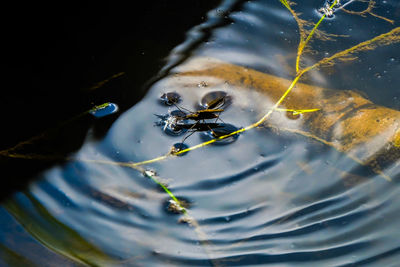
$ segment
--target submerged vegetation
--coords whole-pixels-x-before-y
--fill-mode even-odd
[[[198,149],[264,125],[274,112],[288,112],[295,117],[300,114],[318,112],[321,108],[314,106],[307,107],[300,109],[290,108],[283,108],[281,105],[295,88],[296,84],[303,78],[305,74],[312,70],[334,65],[344,61],[351,61],[356,59],[358,53],[371,51],[378,47],[385,46],[400,42],[400,27],[395,28],[386,33],[382,34],[341,51],[334,53],[332,56],[326,57],[307,67],[302,61],[304,54],[312,52],[311,41],[315,38],[325,41],[332,40],[340,36],[320,31],[319,26],[331,12],[341,11],[352,15],[365,16],[370,15],[392,24],[395,22],[374,13],[375,1],[370,0],[366,9],[362,11],[352,11],[345,5],[341,6],[338,0],[333,1],[324,12],[320,19],[315,23],[303,20],[295,10],[295,3],[287,0],[279,0],[296,21],[299,31],[299,39],[295,63],[295,74],[292,81],[288,87],[271,108],[268,108],[265,114],[252,124],[228,133],[216,135],[211,139],[191,147],[180,146],[177,150],[174,146],[167,154],[151,159],[139,162],[123,162],[105,161],[90,159],[67,158],[67,160],[74,161],[80,161],[88,163],[116,165],[131,168],[137,170],[160,186],[171,199],[170,204],[170,208],[184,216],[180,221],[192,225],[202,241],[206,246],[208,244],[206,235],[202,231],[199,225],[196,221],[190,214],[189,210],[173,193],[157,174],[156,172],[145,168],[143,166],[156,162],[184,154],[193,150]],[[196,129],[201,126],[201,121],[208,119],[218,119],[218,114],[224,109],[218,109],[219,99],[216,102],[208,103],[208,109],[195,111],[187,114],[183,117],[179,117],[179,121],[188,120],[196,121],[191,124],[180,125],[181,128],[189,126],[189,130]],[[10,157],[41,160],[51,158],[53,156],[39,155],[28,153],[23,153],[25,146],[38,140],[46,135],[41,135],[21,143],[14,147],[6,150],[0,151],[0,155]],[[161,97],[169,105],[173,105],[181,101],[179,96],[172,94],[170,95],[166,94]],[[80,115],[94,114],[110,105],[110,103],[98,106]],[[394,146],[400,146],[400,133],[398,138],[394,139]],[[209,128],[216,125],[209,123],[205,126]],[[13,212],[15,208],[8,204],[9,209]],[[65,248],[54,248],[58,251],[65,250]],[[100,82],[98,86],[108,82],[108,80],[102,83]],[[122,75],[117,73],[115,77]],[[212,117],[205,117],[207,115]]]

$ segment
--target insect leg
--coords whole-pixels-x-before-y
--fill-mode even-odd
[[[181,143],[185,143],[183,142],[197,131],[191,131],[199,122],[197,122],[191,126],[188,130],[188,132],[190,132],[190,134],[186,135],[181,142]]]
[[[197,131],[190,131],[190,134],[186,135],[181,142],[182,143],[184,143],[187,138],[188,138],[196,132]]]
[[[183,107],[179,107],[176,103],[173,103],[173,104],[177,109],[183,113],[186,113],[182,110],[184,110],[190,113],[194,113],[193,112]]]
[[[215,138],[216,137],[217,137],[216,133],[213,131],[211,127],[207,125],[207,126],[210,130]]]
[[[215,124],[219,119],[222,123],[226,123],[220,118],[220,116],[219,114],[214,122]]]

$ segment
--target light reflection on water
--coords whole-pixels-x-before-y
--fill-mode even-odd
[[[42,179],[32,184],[27,192],[21,192],[5,204],[6,209],[38,240],[54,250],[82,263],[112,266],[218,265],[244,265],[271,264],[275,266],[303,265],[336,266],[354,263],[377,265],[393,264],[399,260],[397,221],[400,209],[399,204],[398,170],[391,170],[393,181],[389,182],[337,151],[306,138],[261,128],[243,133],[236,142],[225,146],[211,146],[193,151],[179,158],[172,158],[150,165],[168,184],[175,195],[191,202],[190,214],[199,222],[199,228],[178,223],[179,216],[166,211],[168,195],[138,171],[124,167],[75,161],[48,170],[42,174]],[[250,92],[225,83],[219,87],[177,84],[166,78],[153,84],[145,98],[118,119],[101,142],[95,141],[89,134],[84,145],[76,154],[76,158],[129,162],[134,162],[154,158],[166,153],[181,138],[163,134],[154,124],[157,119],[154,114],[167,114],[168,108],[157,103],[160,96],[169,91],[177,91],[182,97],[182,106],[193,109],[205,93],[221,89],[233,97],[233,105],[220,116],[224,121],[241,128],[255,122],[271,100],[256,92]],[[296,26],[290,15],[278,1],[249,1],[242,3],[240,10],[229,14],[230,23],[214,28],[215,11],[210,11],[209,39],[193,50],[185,51],[190,45],[190,38],[206,32],[207,26],[200,26],[189,33],[189,42],[174,51],[168,66],[173,65],[178,54],[211,57],[283,77],[292,77],[294,60],[298,39]],[[393,97],[398,93],[396,86],[400,82],[398,44],[360,56],[358,61],[311,73],[305,82],[338,89],[358,89],[368,94],[374,102],[392,107],[399,105]],[[312,62],[329,52],[333,53],[389,30],[391,25],[370,17],[364,18],[338,13],[336,17],[324,23],[321,29],[339,34],[348,34],[349,27],[356,29],[349,37],[326,43],[319,41],[313,43],[319,53],[307,57],[305,62]],[[305,1],[295,7],[305,17],[315,21],[319,18],[314,1]],[[396,3],[388,1],[375,11],[389,17],[400,8]],[[195,145],[201,142],[197,133],[187,139],[187,145]],[[382,78],[372,75],[375,71],[385,73]],[[226,1],[222,6],[233,5],[235,1]],[[372,31],[365,24],[371,23]],[[281,63],[287,61],[287,67]]]

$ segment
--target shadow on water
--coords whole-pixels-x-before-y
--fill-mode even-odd
[[[92,108],[87,102],[116,102],[121,108],[121,113],[98,119],[84,115],[67,126],[55,129],[53,137],[37,143],[30,151],[40,154],[55,152],[70,156],[69,161],[53,161],[50,165],[36,166],[41,161],[21,159],[4,159],[8,166],[37,168],[34,182],[4,200],[1,210],[0,263],[79,266],[83,264],[103,266],[239,266],[260,265],[283,266],[311,266],[394,265],[400,260],[397,219],[400,213],[398,151],[390,136],[390,130],[399,123],[398,99],[393,97],[398,94],[400,57],[397,43],[358,54],[358,58],[309,72],[289,96],[281,110],[274,112],[265,123],[240,133],[223,145],[211,145],[139,166],[131,163],[152,159],[171,152],[171,145],[181,150],[199,144],[205,134],[209,137],[226,130],[222,125],[237,129],[253,124],[270,109],[293,79],[298,39],[298,28],[290,12],[278,1],[227,1],[217,6],[198,2],[196,12],[205,18],[198,20],[173,8],[175,4],[168,5],[169,11],[162,9],[164,1],[153,12],[166,20],[156,32],[144,23],[148,9],[130,25],[131,10],[99,7],[102,11],[93,16],[103,22],[99,31],[105,27],[118,41],[106,44],[113,47],[100,61],[90,67],[91,75],[106,77],[124,70],[126,74],[89,93],[84,90],[82,98],[62,112],[83,111]],[[311,44],[314,50],[305,54],[303,64],[307,65],[399,26],[399,21],[392,24],[373,15],[360,16],[340,11],[323,22],[320,29],[337,35],[335,43],[315,39]],[[383,116],[373,120],[383,132],[366,142],[354,133],[343,137],[349,119],[367,114],[372,110]],[[230,105],[219,111],[196,110],[206,96],[222,94],[229,95]],[[315,2],[310,0],[292,6],[303,18],[316,22],[321,16]],[[395,18],[400,10],[398,2],[386,1],[375,8],[373,14]],[[160,96],[173,91],[181,97],[178,107],[160,104]],[[117,21],[110,27],[101,14],[118,14]],[[193,24],[173,27],[179,18],[171,17],[175,12],[182,13],[182,20]],[[32,177],[32,170],[27,168],[6,177],[25,176]],[[363,10],[367,2],[352,1],[347,7]],[[176,130],[186,129],[181,134],[168,134],[167,127]],[[183,212],[174,196],[188,204]],[[138,42],[130,33],[134,28],[141,34]],[[316,109],[320,112],[297,113],[301,109]],[[138,89],[143,84],[150,86],[146,94]],[[88,84],[102,79],[85,78]],[[160,61],[172,49],[165,63]],[[362,141],[352,147],[355,138]],[[331,118],[335,122],[323,127]],[[212,120],[198,118],[208,115]],[[376,158],[389,160],[384,164]],[[376,129],[368,129],[367,136]]]

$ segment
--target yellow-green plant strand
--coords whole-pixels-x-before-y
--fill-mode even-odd
[[[285,0],[280,0],[280,1],[286,8],[290,10],[291,9],[287,1]]]
[[[181,203],[169,189],[161,182],[156,179],[153,175],[149,175],[148,177],[152,180],[164,190],[175,202],[179,207],[183,213],[184,214],[188,213],[187,212],[185,208],[183,207]]]
[[[292,9],[289,2],[285,0],[280,0],[280,1],[289,11],[294,18],[298,26],[300,35],[300,42],[301,44],[304,40],[305,32],[303,26],[302,20],[298,17],[297,13]]]
[[[344,59],[352,54],[357,52],[370,50],[374,49],[377,45],[387,45],[392,44],[396,42],[400,42],[400,27],[397,27],[386,33],[377,36],[371,39],[360,43],[352,47],[337,53],[329,57],[323,59],[313,65],[306,68],[302,71],[306,72],[310,70],[332,62],[337,59]]]
[[[253,126],[252,128],[256,127],[263,123],[276,109],[284,100],[286,97],[291,91],[300,78],[304,73],[303,71],[299,73],[292,82],[290,86],[288,88],[280,98],[275,104],[272,109],[269,110],[259,121],[252,125]]]
[[[148,160],[135,163],[130,163],[130,166],[136,167],[137,166],[145,165],[159,161],[166,159],[168,157],[168,153],[167,155],[165,155],[152,159]]]
[[[171,191],[162,183],[155,178],[155,176],[151,175],[146,175],[151,179],[163,189],[173,200],[179,204],[179,201]]]
[[[276,111],[287,111],[294,112],[296,114],[306,113],[318,111],[320,110],[319,108],[311,109],[292,109],[280,108],[276,108]]]
[[[177,155],[185,153],[199,148],[204,147],[215,142],[240,133],[250,129],[255,128],[251,125],[245,128],[242,128],[236,131],[230,133],[226,135],[221,136],[210,140],[199,144],[185,149],[179,151],[175,153],[173,153],[173,155]]]
[[[304,42],[300,42],[299,46],[298,47],[298,51],[296,61],[296,72],[299,73],[300,69],[300,59],[304,49],[307,44],[314,34],[316,30],[325,18],[326,16],[326,14],[324,14],[315,25],[308,36]],[[338,0],[335,0],[330,7],[331,8],[332,8],[336,5],[337,1]]]

